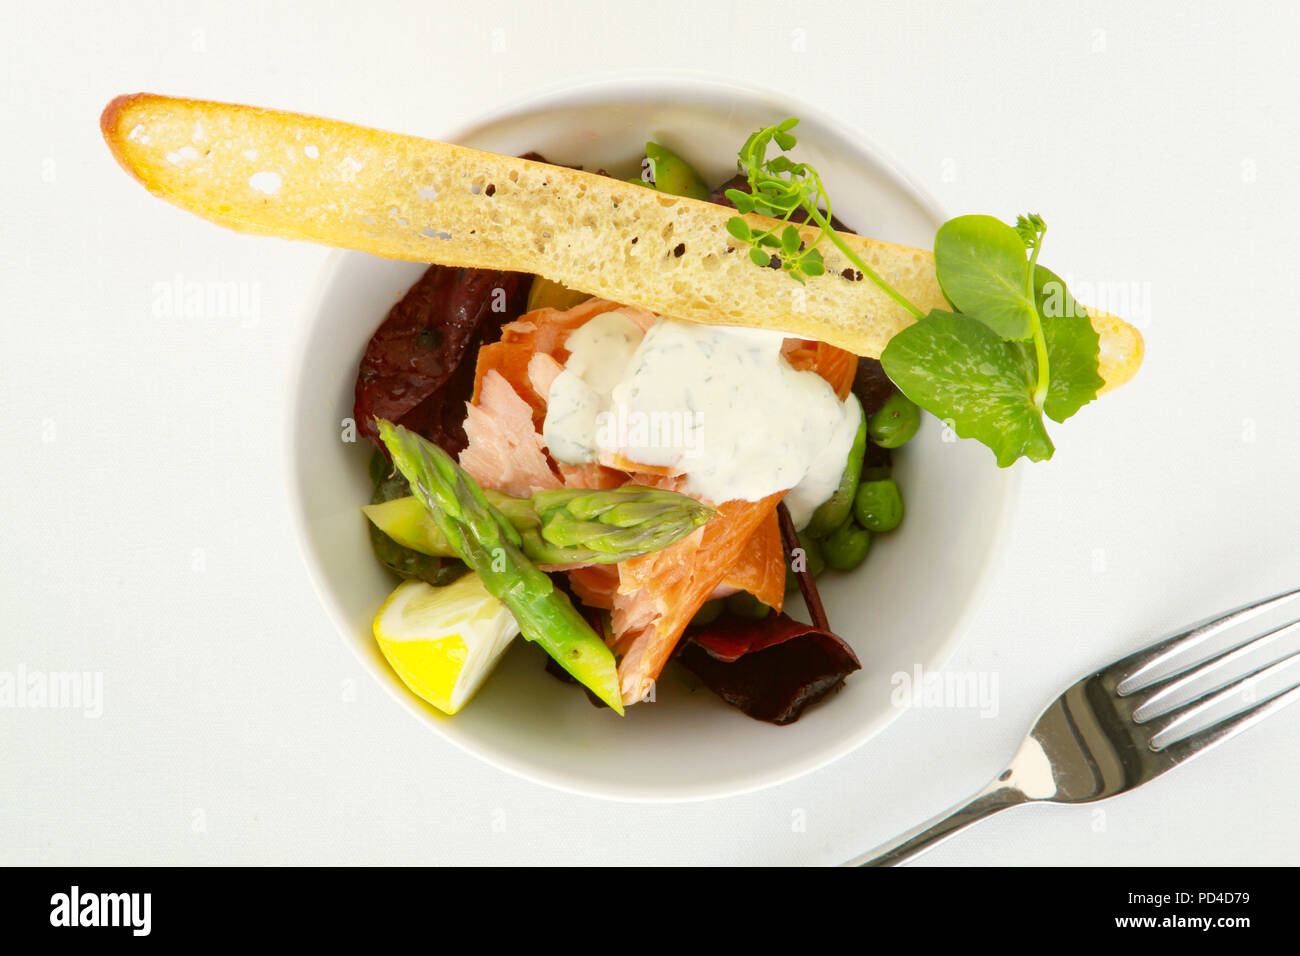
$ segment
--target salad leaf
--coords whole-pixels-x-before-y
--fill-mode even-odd
[[[1049,388],[1043,409],[1046,414],[1056,422],[1063,422],[1096,397],[1104,382],[1098,371],[1098,362],[1100,338],[1084,308],[1075,301],[1061,279],[1041,264],[1035,268],[1035,294],[1046,342],[1051,372]]]
[[[1051,457],[1054,447],[1042,421],[1042,413],[1061,423],[1095,398],[1104,381],[1098,373],[1099,337],[1085,311],[1071,296],[1062,279],[1045,267],[1036,265],[1034,276],[1035,300],[1050,370],[1048,388],[1040,410],[1035,398],[1038,369],[1037,354],[1024,343],[1003,341],[972,317],[938,310],[893,337],[882,355],[881,362],[888,377],[912,400],[949,424],[958,436],[975,438],[994,450],[999,466],[1007,466],[1023,455],[1037,462]]]
[[[825,629],[793,620],[784,614],[770,614],[759,620],[726,614],[715,621],[689,631],[674,653],[675,660],[697,676],[711,691],[752,718],[784,726],[797,720],[806,708],[835,691],[849,674],[860,669],[860,662],[850,646],[841,638]]]
[[[943,294],[962,313],[976,317],[1005,340],[1023,340],[1031,337],[1037,320],[1036,305],[1027,287],[1026,242],[1017,231],[994,217],[985,215],[965,215],[947,221],[937,230],[934,245],[936,271]]]
[[[976,439],[994,450],[999,466],[1006,467],[1022,456],[1038,461],[1049,459],[1055,450],[1033,398],[1037,373],[1033,356],[1020,344],[1005,342],[986,325],[971,317],[936,309],[922,319],[893,336],[880,358],[886,373],[911,400],[947,422],[959,437]]]

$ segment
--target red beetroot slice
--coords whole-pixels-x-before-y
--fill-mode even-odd
[[[471,398],[478,346],[499,339],[501,326],[523,312],[532,276],[519,273],[431,266],[389,313],[370,340],[359,368],[355,389],[354,418],[362,434],[382,449],[374,419],[383,417],[425,436],[455,456],[465,447],[465,402]]]
[[[835,634],[785,616],[771,614],[760,620],[725,614],[712,623],[687,632],[675,658],[704,682],[713,693],[753,718],[781,725],[796,721],[806,708],[837,689],[847,675],[861,668],[860,662],[850,646]]]

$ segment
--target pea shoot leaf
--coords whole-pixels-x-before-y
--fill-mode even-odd
[[[1037,462],[1051,457],[1054,449],[1041,414],[1061,423],[1095,398],[1104,381],[1098,373],[1099,337],[1085,311],[1072,297],[1061,278],[1043,266],[1035,267],[1036,302],[1047,346],[1050,383],[1041,413],[1032,400],[1038,368],[1033,349],[1025,343],[1004,341],[972,316],[937,310],[894,336],[880,358],[887,374],[911,400],[949,424],[960,437],[977,439],[994,450],[999,466],[1006,467],[1023,455]]]
[[[1046,229],[1046,224],[1042,217],[1034,212],[1027,215],[1018,216],[1016,224],[1014,228],[1028,249],[1033,249],[1038,246]]]
[[[956,309],[979,320],[1005,340],[1023,340],[1031,337],[1035,326],[1035,306],[1026,289],[1027,272],[1026,243],[1016,230],[990,215],[967,215],[948,220],[936,233],[934,248],[937,277],[944,295]]]
[[[1033,398],[1036,370],[1032,353],[1018,343],[1004,341],[986,325],[972,317],[938,309],[893,336],[880,357],[888,377],[915,403],[946,422],[959,437],[976,439],[993,450],[999,466],[1007,467],[1023,456],[1038,461],[1049,459],[1055,450]]]
[[[1047,346],[1050,381],[1044,412],[1055,421],[1063,422],[1095,398],[1104,381],[1098,371],[1099,347],[1100,339],[1085,310],[1070,294],[1063,281],[1047,268],[1040,265],[1035,268],[1035,293]]]

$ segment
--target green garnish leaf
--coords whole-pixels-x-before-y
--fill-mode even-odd
[[[973,317],[938,310],[892,337],[880,359],[887,374],[907,397],[948,424],[959,437],[975,438],[993,449],[999,465],[1006,467],[1022,456],[1037,461],[1052,457],[1053,449],[1042,415],[1062,423],[1095,397],[1104,383],[1098,372],[1099,337],[1085,311],[1072,297],[1062,280],[1044,266],[1035,266],[1035,298],[1050,371],[1048,389],[1040,410],[1035,400],[1039,375],[1036,351],[1023,343],[1005,341]]]
[[[911,400],[950,424],[959,436],[976,438],[994,450],[999,465],[1007,466],[1023,455],[1037,461],[1051,456],[1053,449],[1044,427],[1043,414],[1061,423],[1094,398],[1103,381],[1098,373],[1099,338],[1086,314],[1057,275],[1037,263],[1047,225],[1039,215],[1020,216],[1014,230],[989,217],[963,217],[941,227],[941,234],[957,223],[948,234],[948,251],[969,247],[957,271],[956,296],[957,304],[979,302],[980,312],[972,304],[970,314],[931,313],[920,332],[906,329],[890,342],[881,358],[888,375]],[[988,317],[996,312],[996,299],[1013,302],[1009,279],[988,282],[992,267],[979,278],[967,270],[966,262],[986,258],[1008,272],[1019,267],[1024,299],[1031,303],[1028,342],[1007,339]],[[965,280],[982,285],[983,299],[960,287]],[[966,355],[968,362],[954,361],[953,355]],[[983,401],[978,400],[978,390],[988,390]]]
[[[735,189],[729,189],[725,191],[725,195],[742,214],[747,214],[754,211],[754,199],[751,194],[741,190]]]
[[[1104,382],[1098,371],[1100,338],[1085,310],[1070,294],[1063,281],[1046,267],[1040,265],[1035,268],[1035,292],[1046,342],[1051,374],[1049,387],[1043,410],[1054,421],[1063,422],[1096,397]]]
[[[783,230],[780,244],[783,256],[792,256],[799,251],[801,240],[798,230],[793,226],[789,225]]]
[[[751,228],[743,218],[737,216],[729,219],[726,224],[727,231],[734,237],[743,242],[748,242],[752,234]]]
[[[947,221],[937,232],[934,245],[936,271],[944,296],[962,313],[975,317],[1005,340],[1024,340],[1032,336],[1036,319],[1035,304],[1026,287],[1027,265],[1026,244],[1017,231],[994,217],[982,215],[966,215]]]
[[[1042,217],[1035,213],[1030,213],[1026,215],[1018,216],[1015,229],[1026,247],[1031,250],[1037,247],[1043,233],[1046,229],[1046,225]]]
[[[818,249],[810,248],[803,253],[799,260],[799,268],[806,276],[821,276],[825,270],[822,254]]]
[[[1031,354],[1019,344],[1006,342],[984,324],[968,316],[937,309],[893,337],[880,357],[885,372],[909,399],[944,420],[960,438],[973,438],[993,449],[999,466],[1007,467],[1023,455],[1037,462],[1050,458],[1055,450],[1034,400],[1036,372]]]
[[[727,190],[726,195],[741,214],[754,213],[779,220],[771,229],[763,230],[747,225],[744,233],[728,224],[728,231],[733,237],[750,246],[750,259],[757,265],[770,266],[774,255],[780,269],[796,281],[804,283],[807,276],[821,275],[825,272],[821,254],[814,248],[826,235],[824,229],[806,250],[802,235],[790,218],[798,211],[812,209],[818,214],[810,217],[818,226],[823,223],[821,208],[826,208],[825,217],[830,215],[821,181],[815,170],[784,155],[767,158],[767,149],[773,142],[781,150],[789,150],[797,144],[797,138],[790,132],[798,123],[797,118],[789,118],[776,125],[754,132],[746,141],[739,154],[738,166],[746,175],[751,191]]]

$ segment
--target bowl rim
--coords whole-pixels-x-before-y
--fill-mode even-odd
[[[737,797],[784,784],[827,767],[861,747],[888,728],[904,711],[895,707],[883,722],[866,722],[862,728],[776,770],[751,774],[731,785],[681,786],[663,792],[621,791],[565,773],[549,773],[535,764],[518,761],[499,751],[489,751],[472,745],[433,720],[413,694],[381,672],[383,665],[346,636],[354,630],[350,618],[328,586],[323,568],[311,545],[301,491],[301,463],[295,451],[302,420],[303,355],[340,263],[356,251],[332,248],[308,288],[289,347],[281,448],[285,448],[281,486],[300,556],[313,589],[336,632],[365,671],[410,715],[462,752],[512,776],[567,793],[621,803],[676,804]],[[445,141],[456,142],[486,127],[540,109],[602,101],[670,88],[684,96],[712,100],[728,92],[749,98],[762,97],[802,118],[834,131],[870,160],[937,223],[947,218],[940,204],[861,130],[826,111],[774,89],[722,74],[680,69],[632,68],[589,73],[544,86],[466,120],[445,134]],[[1016,467],[1006,470],[1003,494],[980,569],[953,626],[928,667],[937,669],[947,665],[985,600],[989,584],[1005,559],[1022,472]]]

